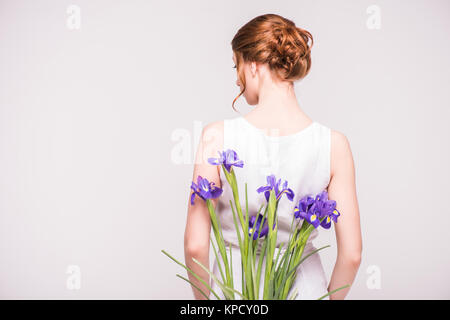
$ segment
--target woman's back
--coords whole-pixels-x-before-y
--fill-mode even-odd
[[[296,26],[294,22],[276,14],[264,14],[254,18],[241,27],[231,41],[232,57],[236,71],[236,84],[239,88],[239,95],[232,101],[232,108],[240,96],[244,97],[248,105],[255,107],[245,118],[239,117],[210,124],[204,128],[196,157],[193,179],[201,176],[224,189],[222,196],[213,200],[222,225],[224,238],[233,248],[234,279],[240,279],[240,254],[230,207],[231,191],[219,167],[205,163],[205,156],[217,157],[216,150],[234,149],[245,164],[243,168],[236,168],[241,202],[245,202],[245,183],[248,183],[249,213],[254,216],[265,201],[264,194],[257,194],[257,188],[266,185],[268,175],[273,174],[278,179],[286,180],[296,195],[292,202],[283,197],[278,205],[279,230],[278,244],[287,242],[295,204],[305,195],[314,195],[326,190],[329,197],[339,203],[339,211],[345,212],[345,218],[335,227],[338,253],[336,266],[330,279],[330,288],[333,292],[342,282],[353,281],[360,263],[362,247],[357,199],[356,194],[354,163],[349,143],[344,135],[309,119],[300,106],[295,93],[294,83],[304,78],[311,70],[311,49],[313,45],[313,37],[309,31]],[[211,227],[210,216],[206,205],[194,206],[189,205],[185,234],[186,262],[196,271],[204,271],[190,259],[195,256],[207,264]],[[299,291],[298,299],[315,299],[327,293],[326,279],[318,254],[314,254],[302,263],[294,285]],[[191,275],[195,297],[203,299],[197,287],[206,290],[206,286]],[[317,229],[311,233],[304,255],[314,248],[310,242],[317,236]],[[332,298],[344,298],[348,289],[331,294]],[[259,128],[280,128],[277,132],[260,130]],[[218,275],[217,261],[214,261],[214,273]],[[218,139],[210,139],[209,128]],[[235,281],[238,291],[241,282]],[[331,162],[331,148],[333,152],[333,166]],[[214,282],[213,290],[218,288]]]
[[[294,209],[299,200],[306,195],[315,195],[326,189],[330,180],[330,154],[331,130],[327,127],[314,121],[301,130],[291,134],[278,136],[276,131],[267,131],[259,129],[243,117],[237,117],[232,119],[225,119],[223,123],[223,150],[231,149],[236,151],[240,159],[244,161],[244,168],[234,168],[238,183],[239,193],[243,208],[245,208],[245,183],[247,183],[248,207],[250,216],[257,215],[257,212],[266,201],[263,193],[257,193],[256,189],[267,184],[267,176],[274,174],[277,179],[288,180],[288,187],[294,191],[295,196],[292,202],[286,197],[281,197],[278,208],[278,232],[277,243],[280,247],[281,243],[286,244],[289,238]],[[232,192],[221,169],[220,178],[223,190],[223,194],[218,199],[216,213],[221,224],[225,243],[233,245],[233,269],[241,270],[238,242],[231,209]],[[308,279],[293,285],[300,286],[298,299],[312,299],[317,298],[326,293],[326,280],[318,253],[307,259],[299,269],[299,273],[308,273]],[[315,249],[311,241],[317,237],[318,231],[314,230],[311,234],[304,255]],[[217,264],[214,260],[214,272],[218,275]],[[297,282],[305,276],[301,274]],[[240,280],[240,274],[235,279]],[[310,271],[301,272],[302,269]]]

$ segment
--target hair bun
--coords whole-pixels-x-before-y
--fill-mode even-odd
[[[307,76],[311,66],[311,50],[313,43],[313,38],[309,32],[294,25],[287,25],[274,28],[273,31],[273,38],[270,46],[272,50],[272,53],[269,58],[268,61],[269,66],[278,74],[281,79],[295,81]],[[311,45],[307,44],[311,39]]]
[[[276,14],[264,14],[254,18],[240,28],[231,41],[232,49],[236,57],[236,64],[239,80],[243,87],[239,95],[233,100],[232,107],[238,97],[243,94],[246,87],[245,76],[241,67],[242,64],[249,61],[267,64],[271,70],[279,79],[292,82],[301,79],[307,75],[311,67],[311,49],[313,45],[313,37],[309,32],[296,26],[293,21]]]

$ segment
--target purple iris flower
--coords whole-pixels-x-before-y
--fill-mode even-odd
[[[277,182],[275,175],[271,174],[271,175],[267,176],[267,184],[268,185],[259,187],[257,190],[258,193],[264,192],[267,201],[269,201],[270,193],[271,190],[274,189],[277,201],[281,198],[282,194],[285,193],[289,200],[292,201],[294,197],[294,193],[291,189],[287,187],[288,183],[287,181],[284,182],[282,187],[280,191],[280,186],[281,180],[280,178]]]
[[[306,196],[300,200],[298,205],[294,207],[294,214],[296,218],[304,219],[306,220],[316,228],[319,226],[320,222],[316,204],[313,198],[309,197],[310,196]]]
[[[241,167],[242,169],[243,165],[243,161],[238,158],[237,154],[234,150],[228,149],[226,151],[218,152],[220,156],[219,158],[208,158],[208,162],[213,165],[221,165],[223,164],[227,171],[230,172],[232,166]]]
[[[206,201],[206,199],[213,199],[218,197],[222,194],[223,190],[221,188],[214,185],[215,184],[214,182],[210,182],[205,178],[203,178],[199,175],[197,178],[197,183],[196,185],[193,181],[190,188],[194,191],[193,192],[191,196],[191,204],[194,205],[194,201],[195,195]]]
[[[331,224],[331,220],[333,220],[336,224],[337,222],[337,217],[341,216],[340,215],[339,211],[336,209],[334,209],[330,214],[326,216],[326,217],[322,222],[321,224],[323,228],[327,229],[330,228]]]
[[[315,199],[308,195],[300,199],[299,203],[294,209],[294,215],[296,218],[305,219],[316,228],[320,225],[324,228],[327,229],[331,227],[331,220],[337,223],[337,218],[340,214],[336,208],[336,201],[332,200],[328,200],[328,193],[325,191],[323,191],[315,197]],[[320,218],[324,218],[321,223]]]
[[[339,211],[336,208],[336,201],[328,199],[328,194],[326,191],[322,191],[319,195],[316,196],[316,202],[318,207],[320,211],[320,217],[327,217],[321,222],[322,227],[326,228],[326,229],[330,228],[331,224],[331,220],[332,220],[336,223],[337,223],[337,219],[340,215]]]
[[[253,236],[253,240],[255,240],[258,238],[258,234],[261,223],[263,216],[264,215],[259,214],[255,225],[256,216],[251,216],[249,222],[249,235],[251,238],[252,232],[254,232]],[[264,219],[259,238],[261,238],[267,235],[269,230],[268,231],[268,226],[266,223],[267,218],[264,218]],[[275,228],[275,224],[274,222],[273,229]]]
[[[294,209],[294,216],[297,218],[305,219],[306,217],[306,215],[314,202],[314,198],[311,198],[313,197],[307,195],[300,199],[299,203]]]

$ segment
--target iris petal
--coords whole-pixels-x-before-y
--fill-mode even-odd
[[[291,201],[293,201],[294,195],[294,193],[292,189],[288,188],[286,194],[287,198]]]
[[[220,159],[214,158],[208,158],[208,163],[212,164],[213,165],[217,165],[221,164]]]
[[[257,191],[259,193],[266,191],[271,190],[271,187],[269,186],[262,186],[258,188]]]
[[[315,227],[313,228],[317,228],[320,223],[320,221],[316,215],[312,213],[307,213],[307,221]]]
[[[216,198],[220,196],[223,192],[223,189],[217,187],[215,188],[211,191],[211,196],[212,198]]]
[[[209,158],[208,161],[210,164],[217,165],[224,165],[225,169],[229,172],[231,172],[232,166],[243,167],[243,161],[239,159],[237,154],[235,150],[230,149],[226,149],[228,150],[222,151],[223,152],[218,151],[219,155],[219,158]]]
[[[331,217],[333,221],[337,223],[337,218],[340,216],[340,212],[336,209],[334,210],[333,211],[330,216]]]
[[[331,226],[331,219],[328,215],[321,223],[321,226],[325,229],[329,229]]]
[[[266,176],[267,184],[266,186],[262,186],[257,189],[257,193],[265,192],[265,197],[267,201],[269,201],[270,195],[270,190],[274,190],[277,202],[280,199],[283,193],[286,193],[286,195],[290,201],[293,201],[294,195],[295,197],[293,190],[287,187],[288,183],[289,182],[285,180],[282,186],[282,188],[280,191],[281,179],[277,180],[274,174],[269,174],[271,175]]]
[[[240,160],[234,164],[234,166],[241,167],[242,168],[244,164],[242,160]]]
[[[266,223],[268,218],[264,218],[262,222],[263,215],[259,214],[257,220],[255,216],[251,216],[249,220],[249,236],[251,236],[253,231],[254,232],[253,236],[253,240],[256,240],[258,237],[258,232],[259,234],[259,238],[261,238],[268,234],[268,227]],[[262,227],[260,231],[260,229],[261,223],[264,225]]]
[[[266,225],[262,228],[261,232],[260,237],[263,237],[267,235],[268,233],[268,226]]]
[[[193,190],[193,194],[191,196],[191,203],[193,206],[195,195],[196,195],[206,201],[206,199],[213,199],[218,197],[222,194],[223,190],[219,187],[215,186],[215,182],[210,182],[205,178],[204,178],[199,175],[197,178],[198,183],[196,185],[193,181],[191,184],[191,189]]]
[[[272,173],[271,175],[267,176],[267,182],[269,186],[274,187],[276,178],[275,177]]]

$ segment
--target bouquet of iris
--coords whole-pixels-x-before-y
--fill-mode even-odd
[[[259,187],[256,191],[265,195],[266,203],[262,205],[258,211],[258,215],[249,217],[248,206],[247,183],[245,185],[245,214],[240,202],[237,182],[234,167],[242,168],[244,164],[235,151],[230,149],[218,153],[220,158],[209,158],[208,162],[213,165],[220,165],[232,191],[234,201],[230,201],[236,233],[238,238],[241,259],[242,277],[242,292],[237,291],[234,286],[231,245],[228,252],[223,236],[220,223],[211,200],[220,197],[223,190],[199,175],[196,183],[192,182],[191,205],[196,196],[205,201],[210,215],[216,245],[211,236],[211,242],[218,265],[222,282],[205,266],[193,257],[193,261],[208,273],[222,291],[224,296],[228,300],[234,300],[238,296],[244,300],[260,300],[260,292],[262,264],[265,260],[263,300],[278,300],[295,299],[298,294],[295,289],[289,298],[288,295],[297,275],[296,270],[306,258],[329,246],[320,247],[303,257],[304,248],[311,232],[320,226],[329,230],[332,221],[337,223],[337,219],[340,214],[336,208],[336,202],[328,199],[328,193],[324,191],[314,197],[308,195],[302,198],[294,209],[289,239],[288,243],[278,245],[285,249],[283,254],[280,258],[281,249],[276,256],[278,222],[277,217],[278,204],[283,194],[292,202],[295,194],[288,186],[287,180],[281,186],[281,179],[277,180],[274,175],[268,175],[267,180],[267,185]],[[215,297],[220,300],[219,295],[213,291],[210,285],[189,268],[162,249],[163,253],[183,267],[208,288]],[[209,296],[189,280],[177,274],[181,278],[196,288],[209,300]],[[321,299],[350,285],[346,285],[317,298]],[[261,248],[258,260],[257,255],[259,244]],[[264,213],[260,212],[264,206]],[[218,259],[219,254],[222,259]]]

